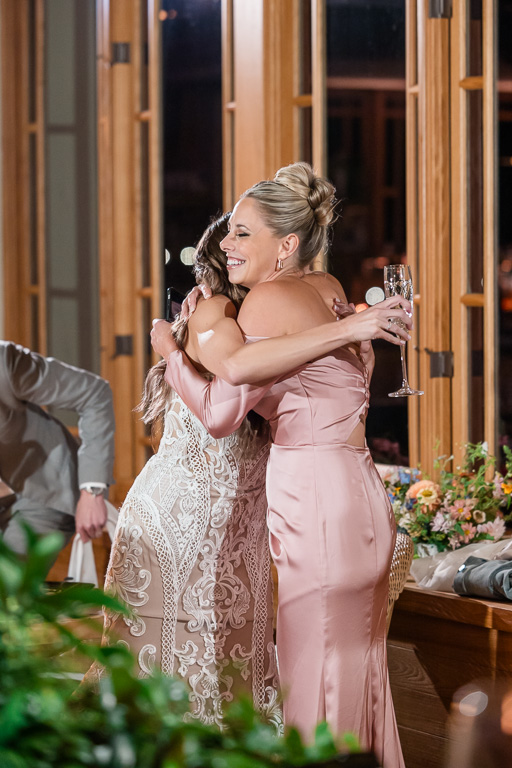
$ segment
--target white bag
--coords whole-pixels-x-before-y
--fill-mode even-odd
[[[98,583],[92,541],[85,543],[81,540],[80,535],[76,534],[73,541],[68,569],[67,579],[72,581],[93,584],[97,587]],[[106,501],[108,515],[105,527],[112,541],[113,539],[119,513],[119,510],[108,501]]]
[[[496,542],[486,540],[467,545],[452,551],[445,551],[433,556],[415,558],[411,565],[410,572],[420,587],[437,591],[454,592],[453,587],[454,578],[460,567],[465,561],[471,555],[489,560],[506,559],[512,558],[512,538],[506,538]]]

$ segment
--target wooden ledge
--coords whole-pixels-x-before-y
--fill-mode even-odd
[[[512,602],[488,600],[470,597],[462,597],[453,593],[441,592],[423,589],[416,584],[407,583],[395,606],[395,611],[439,618],[465,624],[512,633]]]

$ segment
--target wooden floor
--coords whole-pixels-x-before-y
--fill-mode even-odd
[[[454,729],[450,727],[449,715],[452,701],[459,688],[475,680],[481,680],[484,685],[493,681],[507,680],[512,682],[512,603],[488,601],[423,590],[412,584],[407,586],[395,606],[388,639],[388,654],[391,685],[405,761],[407,768],[445,768]]]

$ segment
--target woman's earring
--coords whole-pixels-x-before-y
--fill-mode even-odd
[[[282,270],[283,268],[283,261],[280,259],[278,259],[277,264],[277,268],[278,270]]]

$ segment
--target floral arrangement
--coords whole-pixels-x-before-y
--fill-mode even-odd
[[[435,463],[437,482],[422,476],[420,470],[399,468],[383,479],[392,504],[397,524],[409,533],[415,545],[416,556],[431,555],[441,551],[457,549],[467,544],[484,540],[498,541],[505,532],[505,520],[512,517],[510,510],[512,499],[512,451],[505,445],[505,476],[496,471],[496,459],[489,454],[485,443],[470,444],[465,445],[465,457],[463,465],[450,472],[448,468],[453,456],[438,458]]]

